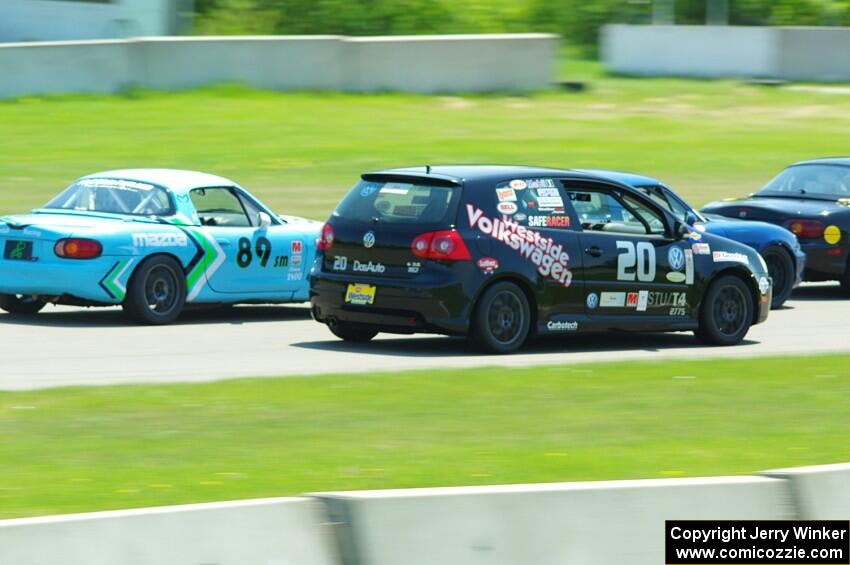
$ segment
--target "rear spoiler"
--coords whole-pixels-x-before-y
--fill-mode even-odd
[[[396,172],[392,173],[366,173],[361,175],[362,180],[373,182],[399,182],[418,183],[426,185],[433,185],[451,187],[458,187],[462,185],[461,180],[456,178],[432,173],[430,174]]]

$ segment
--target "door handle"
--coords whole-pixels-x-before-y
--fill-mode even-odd
[[[224,239],[216,238],[217,243],[222,246],[227,246],[231,245],[231,241],[228,239]]]
[[[600,248],[596,246],[592,246],[590,247],[585,249],[585,253],[593,257],[599,257],[603,254],[603,250]]]

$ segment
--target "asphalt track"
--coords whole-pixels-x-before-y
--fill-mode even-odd
[[[566,335],[531,341],[521,353],[508,356],[487,356],[472,351],[463,339],[429,336],[397,336],[382,334],[368,344],[347,344],[333,337],[325,326],[312,321],[305,306],[249,306],[189,312],[175,325],[163,327],[135,326],[126,321],[120,309],[85,309],[48,306],[40,315],[22,318],[0,314],[0,390],[20,390],[58,386],[153,382],[189,382],[251,376],[282,376],[384,371],[402,369],[459,368],[478,366],[522,366],[636,359],[689,359],[715,357],[802,354],[850,351],[850,299],[842,297],[836,285],[817,284],[800,287],[782,310],[772,312],[766,323],[752,328],[743,344],[724,348],[700,346],[690,333]],[[681,362],[682,374],[687,375],[689,363]]]

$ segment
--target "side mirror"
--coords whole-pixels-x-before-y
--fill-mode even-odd
[[[271,225],[272,221],[270,216],[265,212],[259,212],[258,217],[258,229],[263,230],[267,229]]]
[[[676,229],[675,227],[676,235],[676,239],[680,240],[687,239],[690,235],[693,230],[688,224],[680,222],[676,222]]]
[[[697,223],[699,219],[696,214],[692,211],[688,211],[685,216],[685,221],[688,225],[692,226]]]

